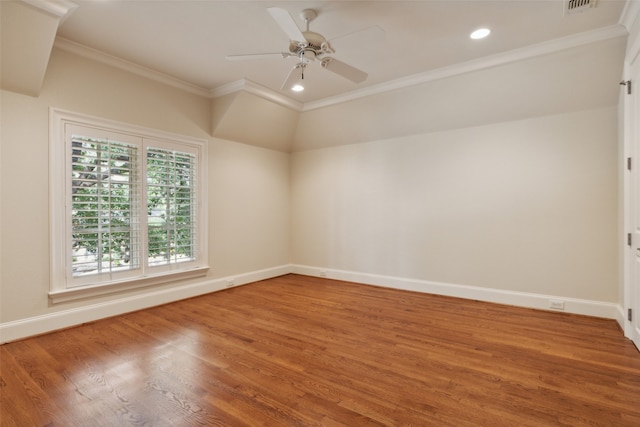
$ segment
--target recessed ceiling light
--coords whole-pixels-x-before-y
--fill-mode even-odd
[[[291,90],[296,92],[300,92],[304,90],[304,87],[298,83],[291,88]]]
[[[470,34],[470,38],[473,39],[481,39],[486,37],[490,34],[491,30],[487,28],[481,28],[474,31]]]

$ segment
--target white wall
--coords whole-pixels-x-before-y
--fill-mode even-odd
[[[19,333],[37,333],[44,322],[55,328],[108,315],[224,287],[224,282],[214,279],[237,275],[241,276],[237,283],[257,277],[266,270],[279,268],[290,262],[289,231],[289,154],[209,137],[212,101],[63,51],[54,49],[40,97],[32,97],[3,90],[0,107],[2,112],[0,189],[1,223],[1,244],[0,321],[6,340]],[[204,281],[172,284],[72,302],[52,305],[49,300],[48,145],[49,107],[53,107],[209,140],[209,178],[207,182],[210,220],[209,258],[210,272]]]
[[[293,263],[304,266],[521,292],[617,303],[617,112],[614,106],[604,108],[474,127],[294,153],[292,159]]]

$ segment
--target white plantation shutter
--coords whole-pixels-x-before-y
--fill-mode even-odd
[[[194,207],[198,205],[196,188],[197,184],[197,167],[195,155],[174,150],[149,147],[147,151],[147,192],[148,262],[149,266],[155,266],[194,260],[197,254],[197,235],[196,231],[197,217],[197,211]]]
[[[138,212],[139,198],[138,146],[106,138],[101,138],[72,134],[70,140],[72,146],[71,177],[71,208],[72,258],[71,263],[73,276],[83,276],[139,268],[139,259],[135,255],[139,246],[139,229]],[[91,132],[90,128],[83,131]]]
[[[54,302],[108,293],[110,288],[117,290],[202,276],[207,272],[206,205],[202,184],[206,175],[206,145],[203,141],[64,112],[52,111],[52,129],[50,157],[51,191],[51,296]]]

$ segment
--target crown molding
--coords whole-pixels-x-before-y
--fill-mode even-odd
[[[68,15],[71,11],[78,7],[79,5],[69,0],[21,0],[21,1],[34,7],[62,19]]]
[[[552,53],[583,45],[625,36],[629,33],[623,25],[613,25],[600,29],[581,33],[537,44],[482,58],[432,70],[360,89],[336,96],[310,102],[304,104],[303,111],[308,111],[391,91],[409,87],[462,74],[489,68]]]
[[[53,47],[93,60],[136,74],[161,83],[166,84],[197,95],[205,97],[210,97],[210,91],[197,85],[185,81],[132,62],[127,61],[92,48],[57,36]]]
[[[215,88],[210,91],[210,95],[212,98],[216,98],[224,96],[245,89],[245,85],[248,80],[244,79],[239,79],[241,80],[234,81]]]
[[[623,23],[544,42],[479,59],[436,69],[352,91],[339,95],[305,103],[300,102],[249,80],[242,79],[211,89],[207,89],[137,64],[130,62],[57,36],[54,46],[61,49],[172,86],[203,97],[216,98],[239,91],[244,91],[297,111],[308,111],[412,86],[527,59],[584,45],[628,35],[628,30],[625,23],[634,19],[637,14],[640,2],[628,2],[624,15],[628,17]]]
[[[626,28],[632,36],[629,37],[627,44],[627,53],[625,62],[629,64],[633,63],[637,59],[640,54],[640,1],[635,1],[627,0],[619,22],[622,25]]]
[[[292,99],[272,90],[247,79],[241,79],[215,88],[210,91],[210,95],[212,98],[216,98],[239,91],[244,91],[273,102],[297,111],[302,111],[304,104],[296,100]]]
[[[619,24],[623,26],[630,32],[633,25],[636,20],[640,20],[640,1],[627,0],[624,7],[619,20]]]

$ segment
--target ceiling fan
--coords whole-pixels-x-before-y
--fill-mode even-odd
[[[368,73],[330,56],[335,53],[328,40],[320,34],[309,30],[309,23],[318,16],[314,9],[304,9],[299,15],[305,21],[306,31],[301,31],[295,21],[287,10],[276,7],[272,7],[267,9],[271,16],[289,38],[290,44],[287,52],[234,55],[226,56],[227,60],[267,59],[276,58],[296,58],[297,62],[292,68],[283,84],[281,89],[290,88],[296,89],[293,84],[304,79],[305,68],[312,62],[316,60],[320,61],[321,67],[349,80],[355,83],[360,83],[366,80]],[[343,37],[350,37],[357,33],[366,33],[367,37],[378,38],[385,33],[378,27],[371,27],[364,30],[349,34]],[[302,86],[298,84],[298,90],[302,90]]]

